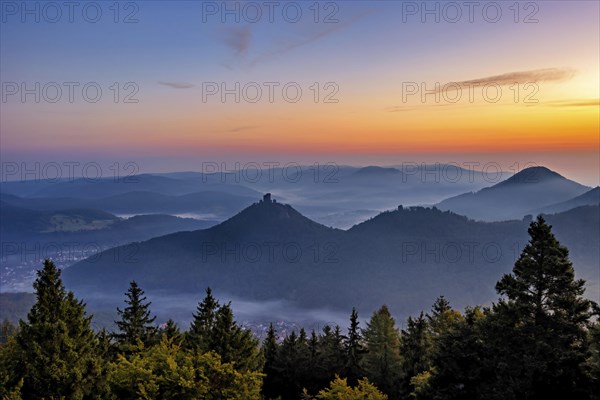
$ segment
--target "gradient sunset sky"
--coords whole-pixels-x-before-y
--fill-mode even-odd
[[[238,2],[144,1],[121,3],[117,16],[112,2],[96,2],[102,14],[95,24],[84,19],[81,2],[69,22],[68,8],[63,8],[61,18],[38,2],[29,2],[30,7],[40,6],[40,20],[20,9],[22,2],[2,2],[0,65],[2,85],[0,154],[3,162],[93,161],[105,163],[132,161],[140,165],[142,172],[199,170],[202,161],[269,161],[363,165],[392,165],[404,162],[497,162],[507,170],[516,163],[544,165],[588,185],[598,185],[600,172],[600,37],[598,1],[553,1],[477,3],[472,15],[462,2],[426,2],[429,10],[439,9],[439,22],[434,14],[423,14],[424,2],[377,1],[297,2],[290,6],[281,1],[274,10],[272,23],[264,1],[254,2],[262,7],[263,16],[255,23],[256,10]],[[14,83],[32,88],[36,84],[79,82],[71,104],[66,86],[57,103],[9,93]],[[249,84],[246,97],[255,98],[255,86],[262,87],[262,97],[254,103],[243,97],[236,103],[234,95],[206,94],[212,82],[232,88]],[[93,81],[103,89],[101,100],[93,104],[82,99],[81,86]],[[286,101],[281,87],[290,83],[303,90],[298,102]],[[132,96],[138,103],[125,103],[123,99],[135,86],[140,90]],[[276,82],[272,103],[265,82]],[[117,103],[110,87],[116,83],[120,91]],[[239,7],[239,17],[221,12]],[[466,85],[476,83],[471,100]],[[89,7],[87,17],[93,20],[96,9]],[[422,86],[431,91],[423,99]]]

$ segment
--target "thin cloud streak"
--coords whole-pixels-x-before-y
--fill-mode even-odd
[[[554,101],[550,101],[542,103],[541,105],[551,107],[600,107],[600,99],[573,99],[575,100]]]
[[[259,126],[249,125],[247,126],[240,126],[229,129],[224,132],[234,133],[239,132],[256,129],[260,127]]]
[[[195,87],[195,85],[190,83],[180,82],[173,82],[159,81],[158,83],[161,85],[166,86],[177,89],[189,89]]]
[[[344,23],[335,23],[329,28],[318,31],[307,37],[300,40],[289,41],[281,46],[258,57],[250,62],[250,66],[254,66],[258,63],[286,53],[300,47],[316,42],[350,26],[367,15],[371,14],[374,11],[370,10],[370,11],[365,12]]]
[[[549,68],[527,71],[512,72],[504,74],[476,79],[459,81],[455,82],[450,82],[445,85],[440,85],[437,92],[457,90],[459,88],[474,86],[495,85],[505,86],[515,84],[522,84],[544,82],[558,82],[572,79],[575,75],[575,71],[571,69],[561,68]]]

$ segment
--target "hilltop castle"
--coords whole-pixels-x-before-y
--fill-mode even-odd
[[[263,198],[259,203],[271,204],[276,203],[276,200],[271,198],[271,193],[267,193],[265,194],[264,194]]]

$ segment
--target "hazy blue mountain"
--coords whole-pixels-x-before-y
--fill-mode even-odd
[[[436,296],[443,294],[459,307],[469,304],[488,304],[496,298],[494,284],[502,275],[510,270],[527,240],[528,221],[478,222],[456,214],[434,208],[412,207],[385,212],[346,231],[328,228],[308,219],[288,205],[264,201],[252,205],[230,219],[209,229],[171,234],[139,243],[135,257],[125,260],[119,257],[122,248],[109,249],[91,261],[79,262],[64,271],[65,283],[83,296],[117,297],[133,278],[155,295],[199,293],[208,285],[217,291],[250,301],[286,301],[299,307],[309,308],[328,307],[342,310],[353,304],[361,310],[371,310],[381,304],[389,304],[405,315],[428,306]],[[598,294],[597,266],[599,261],[597,244],[600,239],[600,214],[598,205],[573,209],[567,213],[547,216],[559,239],[569,247],[579,275],[590,280],[591,295]]]
[[[581,195],[563,202],[544,207],[540,209],[536,209],[529,214],[550,213],[554,213],[566,211],[578,207],[588,205],[595,205],[600,204],[600,187],[596,187]]]
[[[98,198],[103,198],[130,192],[151,192],[174,196],[205,191],[217,191],[240,196],[251,196],[256,197],[260,193],[241,185],[223,183],[203,178],[202,174],[192,174],[180,179],[166,176],[149,174],[142,174],[127,177],[91,179],[80,178],[69,180],[61,180],[57,182],[39,180],[4,182],[0,185],[0,191],[4,193],[28,197],[66,197],[91,199]]]
[[[541,209],[550,205],[568,200],[585,193],[590,188],[568,179],[544,167],[530,167],[497,184],[479,191],[466,193],[446,199],[436,205],[441,210],[450,210],[477,220],[490,221],[520,218],[532,211],[532,205],[536,205]]]
[[[265,192],[274,193],[282,201],[294,204],[299,211],[313,219],[339,227],[347,227],[360,221],[350,215],[359,215],[362,210],[382,211],[394,207],[398,204],[413,205],[433,204],[445,198],[469,191],[478,190],[490,184],[490,178],[480,172],[472,171],[452,165],[437,164],[433,165],[407,164],[395,167],[368,166],[364,167],[340,166],[331,163],[303,166],[291,163],[278,165],[239,164],[240,170],[234,171],[235,164],[211,166],[202,173],[189,171],[92,180],[80,179],[52,182],[44,181],[6,182],[0,184],[1,200],[14,205],[39,210],[51,210],[71,208],[94,208],[118,214],[161,213],[180,215],[209,216],[224,219]],[[343,217],[329,217],[337,214]]]
[[[250,202],[252,198],[247,196],[242,196],[221,192],[205,191],[175,196],[158,193],[141,191],[135,191],[98,198],[48,197],[20,197],[8,194],[0,194],[0,200],[6,203],[37,210],[55,210],[77,208],[86,208],[101,209],[112,213],[123,214],[137,214],[152,213],[175,214],[195,213],[207,215],[206,219],[218,219],[226,217]]]
[[[124,219],[103,211],[91,209],[72,209],[52,211],[42,211],[23,208],[0,202],[0,218],[2,222],[0,229],[2,245],[2,263],[11,262],[7,254],[11,254],[15,250],[8,244],[26,244],[29,249],[46,245],[62,243],[93,243],[101,247],[143,240],[173,232],[202,229],[214,225],[216,221],[204,221],[188,218],[180,218],[168,215],[140,215]]]
[[[44,258],[52,258],[56,264],[63,268],[106,249],[144,240],[174,232],[198,230],[215,225],[218,221],[192,219],[159,214],[134,216],[130,218],[120,218],[104,211],[89,209],[34,210],[0,202],[0,271],[0,286],[3,291],[30,290],[34,277],[34,270],[38,269]],[[126,254],[133,254],[136,250],[135,245],[130,245]]]
[[[119,218],[109,213],[103,211],[90,209],[73,209],[54,212],[50,211],[37,211],[11,205],[4,202],[0,202],[0,218],[2,222],[0,230],[4,235],[17,234],[24,237],[28,235],[61,232],[77,232],[89,230],[97,230],[106,228],[115,222],[119,220]],[[6,240],[6,236],[2,238]]]

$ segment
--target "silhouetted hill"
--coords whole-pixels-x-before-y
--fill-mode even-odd
[[[173,232],[188,230],[196,230],[214,225],[215,221],[202,221],[189,218],[180,218],[167,215],[141,215],[126,219],[120,218],[114,215],[103,211],[91,209],[77,209],[50,211],[44,211],[32,210],[0,202],[0,211],[2,243],[28,243],[30,248],[47,244],[64,242],[93,243],[101,246],[143,240]],[[2,246],[3,252],[6,246]]]
[[[595,205],[600,204],[600,187],[596,187],[581,195],[561,203],[555,204],[541,208],[530,213],[532,214],[547,213],[554,213],[566,211],[578,207],[588,205]]]
[[[254,235],[263,236],[302,237],[310,236],[310,237],[326,235],[338,230],[328,228],[309,219],[301,214],[289,205],[277,203],[263,197],[263,200],[252,205],[236,215],[213,228],[214,231],[223,234],[234,234],[239,236]]]
[[[254,301],[285,300],[302,307],[330,307],[343,309],[355,304],[360,310],[371,310],[381,304],[389,304],[405,315],[428,306],[432,299],[443,293],[458,307],[470,304],[488,303],[497,298],[493,287],[502,274],[509,271],[528,239],[527,233],[528,221],[518,220],[491,223],[474,221],[462,216],[432,208],[414,207],[385,212],[346,231],[328,228],[306,218],[288,205],[263,201],[252,205],[227,221],[206,230],[176,233],[139,243],[134,257],[126,260],[119,256],[124,248],[110,249],[92,260],[80,262],[64,271],[64,279],[69,288],[77,290],[84,298],[91,293],[119,296],[132,278],[150,291],[164,293],[200,293],[207,285],[219,292]],[[572,258],[582,262],[576,265],[578,276],[594,278],[599,256],[597,250],[599,210],[598,206],[573,210],[565,217],[560,214],[548,216],[558,237],[566,245],[572,247]]]
[[[118,220],[118,217],[104,211],[89,209],[73,209],[51,212],[53,211],[38,211],[14,206],[5,202],[0,202],[0,218],[2,221],[2,225],[0,229],[4,235],[15,233],[21,235],[57,232],[73,232],[103,229]]]
[[[346,227],[361,220],[350,215],[360,210],[373,210],[380,211],[392,208],[399,204],[434,204],[442,199],[468,191],[478,190],[489,184],[483,173],[464,169],[456,165],[428,165],[409,163],[396,167],[363,167],[339,166],[332,163],[305,166],[278,164],[220,165],[213,164],[203,172],[177,172],[161,174],[143,174],[134,176],[108,177],[101,179],[83,179],[48,181],[0,182],[0,189],[2,200],[17,206],[33,209],[50,210],[77,208],[95,208],[110,212],[129,215],[142,213],[191,214],[199,218],[210,214],[222,219],[231,215],[265,192],[274,192],[285,202],[293,202],[297,210],[313,219]],[[328,217],[335,214],[342,215],[341,219]],[[21,199],[11,198],[10,194]]]
[[[537,204],[542,208],[547,205],[558,203],[580,195],[589,190],[589,188],[578,183],[567,179],[555,172],[543,167],[530,167],[497,184],[474,193],[467,193],[446,199],[435,206],[443,210],[450,210],[462,215],[479,220],[489,221],[510,219],[522,217],[532,210],[531,204]]]

